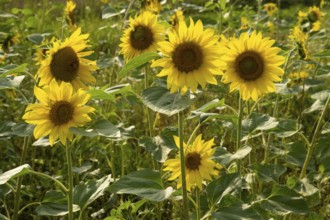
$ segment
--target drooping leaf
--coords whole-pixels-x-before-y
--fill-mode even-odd
[[[248,119],[244,119],[242,122],[242,130],[246,136],[247,133],[252,133],[253,131],[260,130],[260,131],[267,130],[274,128],[278,125],[278,121],[274,118],[268,115],[255,113],[252,113],[250,117]]]
[[[251,164],[251,169],[256,171],[257,174],[260,180],[268,183],[269,182],[274,181],[272,182],[277,182],[279,181],[279,177],[285,173],[286,172],[286,168],[279,164],[253,164],[252,166]]]
[[[217,212],[213,213],[212,216],[213,219],[230,220],[238,219],[241,220],[262,220],[263,218],[259,215],[257,211],[253,209],[250,205],[239,203],[237,203],[230,206],[222,207],[217,210]]]
[[[0,90],[3,89],[11,89],[18,88],[25,77],[25,76],[21,75],[23,76],[11,76],[0,78]]]
[[[30,165],[26,164],[20,166],[5,172],[1,174],[0,175],[0,185],[4,184],[10,180],[11,179],[28,174],[32,172]]]
[[[159,112],[167,115],[170,116],[179,112],[190,106],[191,102],[191,98],[190,100],[188,93],[182,96],[178,93],[171,94],[167,89],[163,87],[155,86],[156,87],[151,87],[143,91],[142,96],[142,102],[148,107],[157,112]]]
[[[160,55],[154,52],[147,52],[149,53],[144,53],[138,56],[133,58],[127,62],[125,66],[122,68],[118,74],[118,77],[122,77],[124,76],[130,71],[152,60],[156,58],[160,57]]]
[[[205,104],[199,108],[195,110],[191,111],[191,113],[189,117],[188,118],[190,119],[200,115],[212,109],[219,107],[224,107],[225,105],[225,101],[224,99],[218,100],[220,99],[215,99]]]
[[[21,137],[25,137],[29,136],[33,134],[33,131],[35,126],[33,125],[22,122],[23,123],[16,124],[16,125],[12,127],[13,134],[18,136]]]
[[[277,137],[284,138],[289,137],[297,133],[299,128],[297,122],[297,120],[289,119],[280,119],[278,124],[275,128],[271,129],[271,133],[274,133]]]
[[[28,63],[25,63],[18,66],[19,65],[10,65],[0,68],[0,78],[5,77],[11,74],[23,73],[26,72],[27,64]]]
[[[41,34],[31,34],[27,36],[27,39],[33,43],[37,45],[40,45],[42,42],[44,38]]]
[[[153,139],[149,137],[144,137],[146,136],[139,138],[139,145],[141,146],[152,155],[155,160],[159,162],[163,162],[166,160],[167,156],[172,149],[173,148],[170,148],[165,145],[161,145],[160,142],[162,142],[162,139],[158,136]]]
[[[261,202],[261,206],[266,210],[272,213],[274,213],[278,215],[285,215],[291,213],[299,214],[304,215],[308,213],[309,209],[306,203],[302,197],[297,193],[293,190],[285,186],[275,185],[272,190],[272,191],[271,195]]]
[[[92,89],[87,92],[91,95],[92,100],[93,99],[97,99],[108,100],[112,102],[116,101],[115,100],[115,99],[114,95],[106,93],[106,92],[102,90]]]
[[[240,160],[244,158],[250,153],[252,149],[251,147],[246,145],[246,146],[241,147],[236,153],[232,154],[229,152],[224,148],[220,147],[216,148],[216,151],[213,157],[216,161],[225,166],[227,165],[234,160]]]
[[[110,138],[119,138],[121,134],[119,129],[111,123],[108,121],[103,119],[94,123],[89,129],[85,130],[78,128],[70,128],[70,132],[71,131],[76,134],[83,136],[93,137],[98,136],[102,136]]]
[[[133,194],[140,197],[153,201],[159,202],[165,200],[171,195],[173,191],[173,187],[164,188],[162,182],[160,174],[158,171],[147,169],[136,171],[120,178],[117,182],[113,183],[109,188],[110,192],[121,194]]]
[[[112,175],[108,175],[98,180],[91,180],[85,183],[81,183],[74,188],[74,190],[73,195],[74,193],[73,199],[74,203],[79,205],[80,209],[83,210],[90,204],[96,200],[98,198],[103,195],[105,191],[108,187],[111,181],[112,181],[111,176]]]
[[[68,214],[67,196],[65,195],[60,191],[56,190],[49,190],[51,191],[47,191],[43,200],[38,207],[37,206],[35,210],[38,216],[63,216]],[[73,205],[73,212],[79,211],[80,210],[78,205],[74,204]]]
[[[242,181],[239,173],[233,173],[229,174],[226,174],[215,180],[209,183],[206,189],[207,194],[207,198],[212,206],[221,202],[222,198],[226,195],[231,193],[236,190],[240,190]]]

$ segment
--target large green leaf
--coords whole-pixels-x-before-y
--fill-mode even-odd
[[[165,145],[161,145],[162,141],[161,137],[158,136],[154,138],[144,136],[139,139],[139,145],[141,146],[152,155],[155,160],[159,162],[164,162],[167,158],[168,155],[173,148],[168,147]]]
[[[143,91],[142,96],[142,100],[145,105],[153,110],[167,115],[170,116],[179,112],[190,106],[191,102],[191,100],[188,93],[182,96],[178,93],[171,94],[166,88],[158,86],[154,86],[156,87],[151,87]]]
[[[221,202],[222,198],[226,195],[238,190],[239,191],[241,187],[242,181],[239,173],[233,173],[229,174],[226,174],[208,184],[207,188],[206,189],[207,197],[211,206],[212,206]]]
[[[268,115],[255,113],[252,113],[249,118],[243,120],[242,123],[242,130],[245,135],[246,135],[249,133],[251,133],[257,130],[263,131],[264,130],[268,130],[274,128],[278,125],[278,121],[274,118]]]
[[[19,73],[26,72],[27,64],[25,63],[18,66],[16,65],[10,65],[0,68],[0,77],[5,77],[11,74],[12,74],[16,73],[15,74]]]
[[[162,182],[160,172],[148,169],[143,169],[145,170],[140,170],[129,174],[121,178],[110,186],[109,189],[111,192],[121,194],[133,194],[149,200],[159,202],[169,198],[173,191],[173,187],[164,188]]]
[[[18,88],[25,77],[26,76],[10,76],[6,77],[0,78],[0,90],[3,89],[11,89]]]
[[[262,208],[272,213],[279,215],[285,215],[291,213],[299,214],[304,215],[308,213],[309,209],[305,201],[304,200],[298,193],[291,189],[285,186],[275,185],[272,190],[272,192],[270,196],[266,199],[262,200],[261,204]]]
[[[222,207],[217,210],[217,212],[213,213],[212,216],[213,219],[230,220],[256,220],[263,219],[252,207],[246,204],[237,203],[227,207]]]
[[[253,164],[252,166],[251,164],[251,169],[256,171],[257,174],[260,180],[268,183],[269,182],[274,181],[272,182],[277,182],[279,181],[279,177],[285,173],[286,172],[286,168],[279,164]]]
[[[1,174],[0,175],[0,185],[4,184],[10,180],[11,179],[24,175],[28,174],[32,172],[30,165],[26,164],[20,166],[5,172]]]
[[[110,138],[119,138],[121,134],[119,129],[111,123],[108,121],[103,119],[94,123],[89,129],[85,130],[78,128],[70,128],[70,132],[71,131],[76,134],[83,136],[93,137],[98,136],[102,136]]]
[[[160,55],[154,52],[147,52],[149,53],[144,53],[136,57],[135,57],[126,63],[126,65],[122,68],[118,74],[119,77],[123,77],[124,76],[130,71],[152,60],[156,58],[160,57]]]
[[[246,145],[241,148],[234,154],[232,154],[229,152],[224,148],[220,147],[216,148],[216,151],[213,157],[216,161],[225,166],[226,165],[227,165],[234,160],[240,160],[244,158],[250,153],[252,149],[251,147]]]
[[[79,205],[80,209],[83,210],[90,204],[98,198],[103,195],[105,191],[108,187],[111,181],[111,175],[109,175],[97,180],[91,180],[85,183],[81,183],[74,188],[74,193],[73,191],[74,196],[73,199],[74,203]]]
[[[43,200],[40,204],[36,209],[35,212],[36,210],[37,215],[44,216],[63,216],[68,214],[67,196],[62,193],[61,191],[55,190],[49,190],[51,191],[47,191]],[[79,211],[80,210],[78,205],[74,204],[73,205],[73,212]]]
[[[102,90],[94,89],[89,90],[88,92],[91,96],[92,99],[97,99],[108,100],[112,102],[116,101],[115,100],[115,96],[111,94],[109,94]]]
[[[299,128],[297,122],[297,120],[289,119],[281,119],[278,124],[275,128],[271,129],[271,132],[275,134],[277,137],[284,138],[289,137],[297,133]]]

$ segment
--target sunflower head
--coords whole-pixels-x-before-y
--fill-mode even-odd
[[[184,142],[185,166],[185,170],[187,186],[187,190],[189,191],[196,186],[200,189],[202,189],[202,182],[205,180],[212,180],[212,176],[215,176],[219,174],[219,170],[222,166],[211,159],[216,149],[211,147],[214,145],[214,139],[207,141],[202,140],[202,135],[198,135],[194,141],[193,144],[188,146]],[[173,180],[178,179],[177,188],[181,188],[182,184],[181,171],[179,154],[178,157],[174,159],[168,159],[164,164],[164,171],[168,171],[172,172],[169,180]],[[174,135],[174,139],[177,146],[179,149],[179,137],[175,136]]]
[[[153,62],[151,67],[159,66],[163,68],[157,76],[162,77],[167,75],[167,87],[170,91],[172,93],[180,91],[184,95],[188,89],[195,93],[199,84],[204,89],[207,83],[213,84],[217,84],[217,81],[213,75],[222,75],[222,69],[224,64],[221,58],[225,51],[218,50],[218,42],[219,36],[215,35],[213,30],[208,29],[204,30],[202,22],[199,20],[195,23],[190,17],[190,25],[188,28],[184,21],[180,22],[179,25],[178,30],[171,29],[168,34],[169,41],[164,41],[159,43],[160,49],[164,57]]]
[[[294,41],[297,46],[298,53],[301,59],[306,60],[308,59],[307,43],[308,35],[307,33],[302,32],[301,28],[298,26],[296,26],[292,29],[291,34],[289,37]]]
[[[50,83],[55,78],[58,82],[62,81],[71,83],[75,89],[83,88],[87,90],[87,86],[83,83],[95,83],[95,78],[91,74],[91,72],[97,70],[97,66],[95,61],[93,61],[83,58],[93,53],[93,51],[84,51],[89,45],[87,44],[88,40],[88,34],[81,34],[81,30],[79,27],[71,36],[63,41],[59,40],[54,41],[51,48],[46,52],[46,58],[41,63],[41,65],[37,73],[37,76],[40,77],[40,86],[46,85]]]
[[[179,10],[176,10],[174,14],[172,15],[170,20],[169,22],[173,28],[177,30],[178,29],[178,25],[180,22],[184,22],[184,18],[183,11],[181,9],[177,9]]]
[[[230,83],[230,91],[239,90],[241,96],[245,101],[251,98],[256,101],[260,95],[276,91],[275,88],[274,82],[280,81],[284,71],[279,66],[284,63],[284,57],[277,55],[281,48],[271,46],[276,42],[267,38],[263,38],[261,33],[254,32],[250,35],[247,33],[242,33],[239,38],[231,38],[226,48],[220,47],[220,50],[228,50],[224,58],[227,64],[226,71],[222,79],[223,83]]]
[[[157,15],[153,14],[148,11],[143,11],[140,15],[133,19],[131,17],[129,26],[124,32],[124,34],[120,40],[123,42],[119,45],[121,48],[121,52],[126,60],[129,60],[143,53],[148,52],[157,52],[157,43],[163,40],[163,34],[165,30],[163,26],[157,22]]]
[[[265,10],[268,16],[272,16],[278,9],[276,4],[274,3],[266,3],[264,6],[264,10]]]
[[[319,8],[315,6],[312,7],[311,8],[310,6],[309,11],[307,16],[309,21],[313,23],[314,22],[319,21],[323,15],[323,14],[320,9],[321,8]]]
[[[142,0],[142,1],[141,5],[143,10],[149,11],[153,13],[157,14],[162,10],[162,6],[159,1],[160,0]]]
[[[5,39],[2,45],[2,50],[7,53],[8,53],[11,47],[19,42],[19,36],[20,38],[19,34],[9,34]]]
[[[25,113],[22,118],[28,123],[35,124],[34,135],[36,139],[50,135],[49,136],[50,145],[54,144],[56,140],[60,140],[62,144],[66,144],[67,139],[72,140],[73,135],[69,130],[70,127],[75,127],[82,126],[91,120],[88,114],[94,111],[94,108],[85,105],[91,96],[81,89],[74,91],[71,84],[63,82],[59,85],[54,79],[49,85],[43,88],[35,87],[34,92],[35,95],[39,101],[39,103],[31,104],[28,105]]]

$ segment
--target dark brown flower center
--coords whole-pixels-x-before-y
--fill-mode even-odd
[[[200,46],[193,42],[184,42],[186,43],[182,43],[176,47],[172,58],[174,63],[176,67],[179,71],[187,73],[196,70],[202,65],[203,61],[203,52]]]
[[[308,17],[309,21],[313,23],[314,22],[315,22],[319,20],[321,16],[320,15],[317,11],[311,11],[308,13]]]
[[[135,29],[131,32],[130,39],[130,40],[132,47],[138,50],[144,50],[148,48],[153,42],[154,41],[153,34],[150,28],[145,26],[139,25],[135,27]]]
[[[195,152],[191,153],[188,153],[185,158],[185,165],[187,169],[192,170],[197,170],[201,164],[201,158],[200,154],[199,154]]]
[[[237,57],[235,61],[235,65],[236,71],[242,79],[249,81],[252,81],[257,79],[263,74],[264,68],[264,62],[262,58],[257,52],[251,51],[245,51]]]
[[[50,119],[56,126],[58,125],[62,125],[67,123],[71,120],[73,119],[74,109],[74,108],[71,103],[62,100],[57,102],[51,107],[50,114]]]
[[[76,78],[78,74],[79,70],[79,59],[76,52],[70,47],[64,47],[56,52],[53,56],[52,59],[50,66],[51,72],[54,77],[58,80],[64,81],[66,82],[70,82]]]

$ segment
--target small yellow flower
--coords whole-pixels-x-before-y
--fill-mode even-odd
[[[75,27],[75,13],[74,11],[76,7],[76,3],[72,0],[66,2],[66,6],[64,10],[66,20],[69,26],[74,27]]]
[[[22,118],[29,124],[35,124],[36,126],[34,130],[34,137],[38,139],[49,135],[49,140],[51,147],[59,139],[64,146],[68,139],[72,141],[73,135],[69,130],[70,127],[75,127],[82,126],[92,119],[87,115],[95,110],[93,108],[85,105],[91,96],[82,89],[80,89],[75,93],[71,84],[63,82],[59,85],[54,79],[49,85],[43,88],[35,87],[34,93],[40,103],[30,104],[27,106],[26,111]]]
[[[222,166],[211,159],[216,149],[211,147],[214,145],[214,139],[207,141],[202,141],[202,135],[198,135],[194,141],[193,144],[188,146],[184,143],[185,169],[187,188],[190,192],[192,188],[196,186],[200,189],[202,189],[202,185],[204,180],[212,180],[212,176],[216,176],[219,174],[219,170]],[[169,159],[164,162],[164,171],[170,171],[171,173],[169,180],[173,180],[178,179],[177,188],[182,188],[181,168],[179,155],[176,159]],[[179,148],[179,137],[173,136],[177,147]]]
[[[150,11],[150,12],[158,14],[162,9],[162,5],[160,4],[159,0],[143,0],[142,5],[143,10]]]
[[[174,29],[178,30],[178,27],[180,22],[184,22],[184,18],[183,11],[181,9],[177,9],[179,10],[176,10],[174,14],[172,15],[169,23],[171,24]]]
[[[248,21],[249,20],[245,17],[241,17],[241,25],[240,30],[244,30],[249,28]]]
[[[265,10],[268,16],[272,16],[278,9],[276,4],[272,3],[266,3],[264,6],[264,10]]]
[[[299,26],[295,26],[292,30],[290,35],[289,38],[293,39],[297,46],[298,53],[301,59],[305,60],[309,59],[307,47],[307,43],[308,35],[307,33],[302,32]]]
[[[309,21],[313,23],[314,22],[318,21],[323,17],[323,13],[321,12],[320,8],[319,8],[315,6],[311,7],[309,7],[308,17]]]

